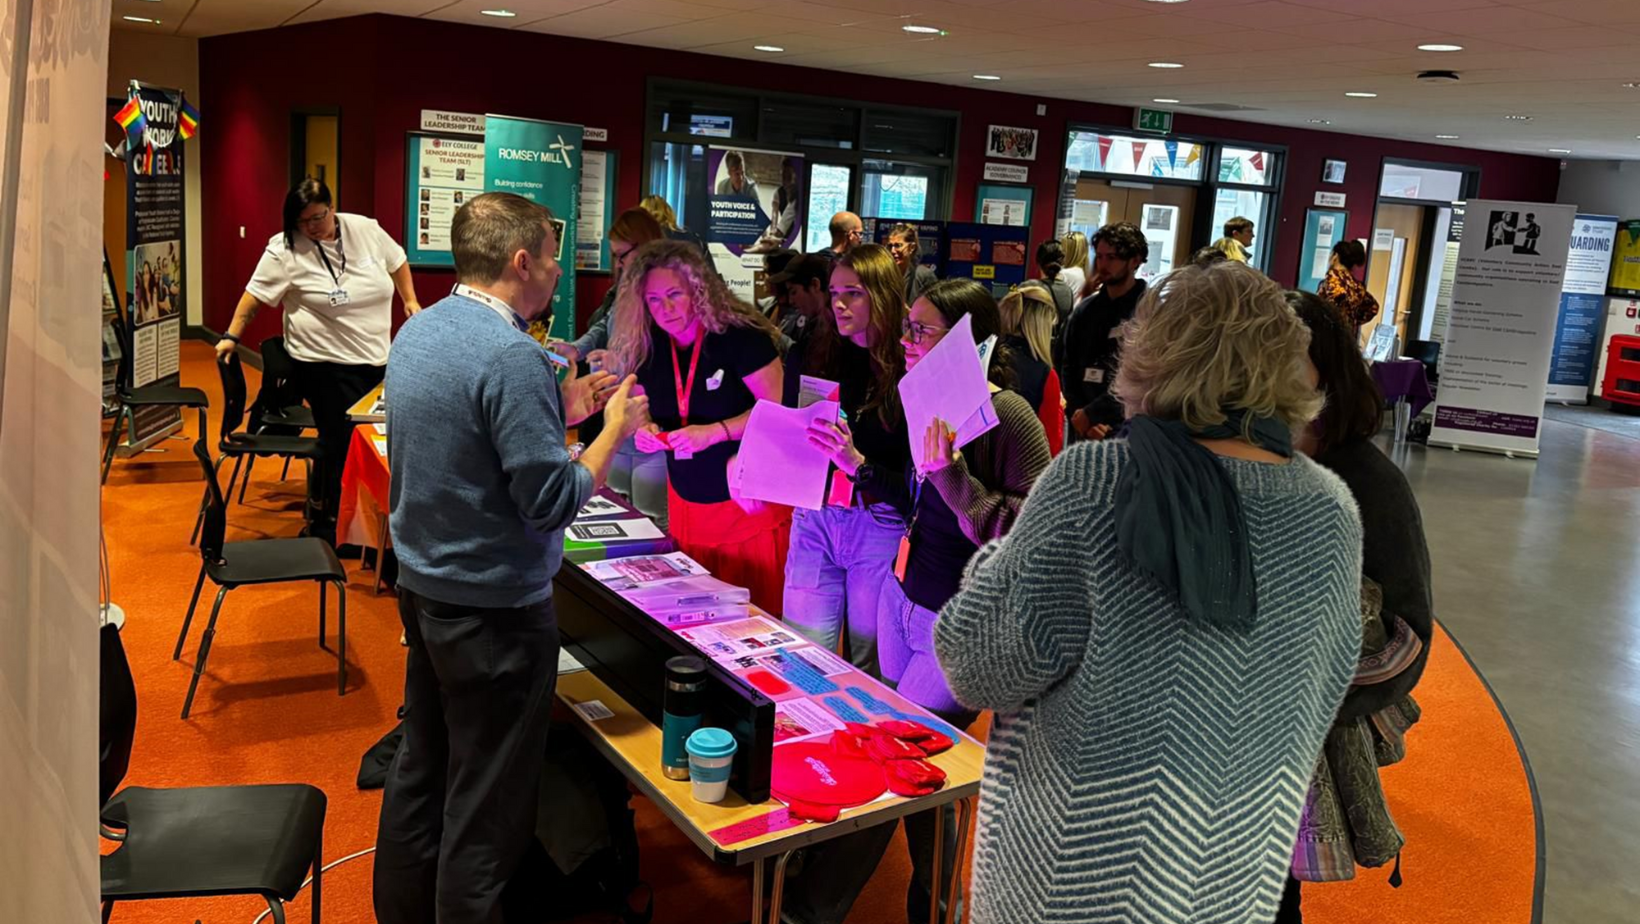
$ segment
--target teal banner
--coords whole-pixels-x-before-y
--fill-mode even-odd
[[[575,266],[574,253],[582,168],[582,126],[486,114],[484,157],[485,191],[508,192],[523,196],[549,208],[555,217],[558,243],[557,259],[564,272],[553,301],[550,336],[569,340],[573,335],[575,296]]]

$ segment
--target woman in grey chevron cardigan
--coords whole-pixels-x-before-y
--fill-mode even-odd
[[[1047,920],[1221,924],[1267,924],[1276,914],[1316,756],[1355,670],[1360,640],[1360,519],[1348,490],[1337,478],[1292,449],[1292,434],[1308,425],[1322,406],[1305,356],[1309,335],[1275,283],[1241,264],[1177,269],[1152,286],[1126,333],[1115,389],[1130,417],[1127,438],[1080,444],[1062,454],[1038,481],[1011,533],[976,556],[961,592],[943,610],[934,630],[935,650],[954,695],[969,708],[994,710],[977,831],[972,907],[974,924],[1036,924]]]

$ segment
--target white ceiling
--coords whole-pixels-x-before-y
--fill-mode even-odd
[[[1212,113],[1246,121],[1432,142],[1437,134],[1460,135],[1457,146],[1547,155],[1554,148],[1573,149],[1575,158],[1640,159],[1640,90],[1622,84],[1640,81],[1640,0],[1075,0],[112,0],[116,27],[203,36],[378,12],[1037,95],[1129,105],[1176,97],[1183,113],[1200,104],[1231,104],[1260,110]],[[1451,69],[1463,74],[1458,85],[1421,85],[1413,76],[1423,69]],[[915,36],[901,30],[907,22],[939,26],[946,36]],[[1463,45],[1459,53],[1421,53],[1415,46],[1436,42]],[[499,6],[515,11],[516,19],[493,19],[478,11]],[[125,14],[158,18],[159,26],[124,22]],[[1151,60],[1183,63],[1181,70],[1150,69]],[[757,52],[753,44],[781,45],[783,54]],[[1376,92],[1377,99],[1346,99],[1349,91]],[[998,74],[1000,82],[975,81],[973,74]],[[1511,114],[1533,116],[1529,123],[1505,120]]]

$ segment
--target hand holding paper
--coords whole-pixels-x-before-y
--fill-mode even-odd
[[[822,507],[830,463],[829,457],[815,451],[808,441],[809,425],[818,420],[835,420],[839,410],[837,402],[822,401],[805,408],[790,408],[765,400],[759,400],[752,412],[742,440],[738,463],[740,497],[815,510]]]
[[[809,425],[807,436],[808,443],[851,478],[865,462],[865,458],[856,447],[845,417],[840,417],[836,422],[826,419],[815,419]]]
[[[953,449],[959,449],[998,424],[998,420],[991,410],[991,393],[987,375],[987,363],[993,342],[989,339],[983,348],[974,342],[971,316],[965,316],[900,380],[899,389],[904,408],[913,463],[919,471],[925,468],[926,433],[935,420],[961,421]]]

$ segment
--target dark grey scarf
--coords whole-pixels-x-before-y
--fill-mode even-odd
[[[1227,627],[1243,629],[1251,626],[1257,614],[1257,598],[1244,515],[1235,483],[1223,466],[1196,439],[1243,439],[1246,412],[1228,409],[1225,423],[1194,432],[1178,421],[1138,415],[1129,422],[1128,439],[1131,458],[1119,475],[1116,490],[1116,526],[1118,547],[1139,568],[1175,594],[1192,618]],[[1290,430],[1274,418],[1253,418],[1251,431],[1257,447],[1289,458],[1292,454]]]

